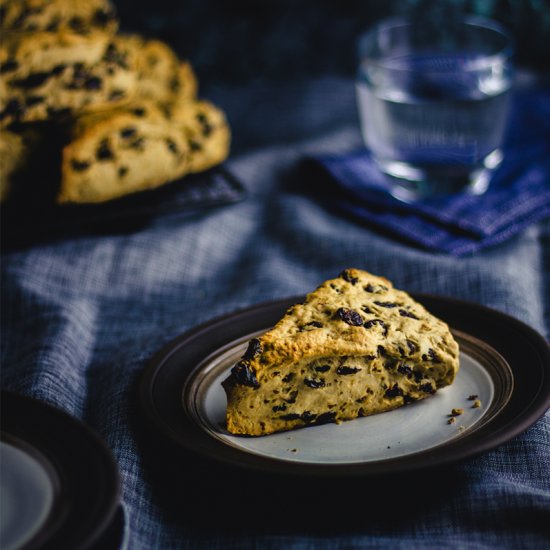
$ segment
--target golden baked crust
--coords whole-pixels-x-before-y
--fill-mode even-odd
[[[79,116],[74,123],[73,137],[63,150],[61,190],[57,199],[58,203],[95,203],[108,201],[128,194],[154,188],[188,174],[210,168],[226,159],[229,151],[229,129],[221,111],[208,102],[200,101],[192,102],[174,118],[156,102],[148,100],[139,100],[109,111],[97,111]],[[201,143],[199,151],[193,147],[193,143]]]
[[[118,25],[114,8],[108,0],[0,0],[0,7],[2,14],[0,24],[2,30],[29,31],[41,31],[54,32],[65,31],[81,33],[88,33],[94,28],[113,33],[117,31]]]
[[[0,130],[0,202],[4,202],[8,197],[10,193],[12,185],[12,177],[14,173],[18,171],[25,161],[27,156],[27,150],[24,144],[23,138],[18,134],[4,130]]]
[[[248,350],[223,383],[227,396],[227,429],[234,434],[259,435],[330,422],[339,422],[386,411],[429,396],[439,389],[452,383],[458,370],[458,346],[445,323],[435,317],[403,291],[397,290],[385,279],[357,269],[346,269],[338,278],[327,281],[307,296],[305,302],[291,307],[274,328],[250,342]]]
[[[168,115],[173,123],[181,126],[185,132],[191,153],[189,172],[196,173],[210,168],[220,163],[226,159],[229,153],[231,136],[230,129],[224,114],[220,109],[208,101],[201,100],[189,102],[177,102],[171,108]]]
[[[85,35],[70,33],[27,32],[15,33],[7,33],[0,45],[0,63],[3,68],[3,77],[0,81],[0,121],[4,126],[13,122],[25,122],[51,119],[60,116],[73,115],[85,109],[112,107],[123,103],[135,94],[137,84],[136,57],[130,49],[124,49],[113,41],[111,36],[102,32],[95,32]]]
[[[92,203],[108,201],[128,194],[154,188],[180,177],[189,171],[189,147],[184,132],[178,127],[169,123],[154,103],[143,101],[110,111],[93,113],[80,118],[75,125],[75,136],[63,150],[61,189],[57,202]]]
[[[7,135],[0,154],[4,154],[0,199],[7,197],[12,174],[34,150],[19,147],[23,142],[16,135],[35,125],[38,132],[55,130],[64,138],[56,144],[56,153],[62,153],[61,183],[57,203],[94,203],[108,201],[131,193],[154,188],[188,174],[206,170],[226,159],[229,153],[230,131],[224,114],[211,103],[197,100],[197,80],[190,63],[181,60],[165,42],[132,34],[116,34],[117,24],[114,11],[107,0],[0,0],[3,36],[0,45],[0,128]],[[14,150],[13,161],[8,159]]]
[[[131,50],[137,61],[136,68],[138,78],[136,96],[142,99],[150,99],[160,103],[168,103],[168,104],[191,101],[195,98],[197,90],[197,83],[195,75],[189,63],[180,61],[175,52],[164,42],[154,39],[147,39],[138,35],[123,34],[116,37],[115,42],[123,49]]]

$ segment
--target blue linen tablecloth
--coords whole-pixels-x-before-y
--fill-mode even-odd
[[[158,218],[132,233],[70,238],[2,254],[2,387],[52,403],[99,431],[114,453],[122,477],[122,498],[127,512],[130,549],[257,548],[309,549],[358,548],[541,548],[550,546],[550,417],[548,413],[524,434],[489,453],[448,468],[443,473],[367,482],[326,482],[274,481],[223,470],[214,471],[191,456],[166,457],[163,447],[146,443],[135,397],[137,379],[151,355],[177,335],[209,319],[263,301],[305,293],[350,265],[385,276],[407,291],[442,294],[481,303],[517,317],[550,337],[550,222],[535,224],[505,243],[461,259],[417,249],[332,212],[298,191],[295,167],[304,156],[349,151],[360,144],[352,81],[328,78],[277,87],[261,84],[243,89],[212,88],[209,96],[227,110],[235,135],[234,153],[226,168],[250,190],[243,202],[180,217]]]

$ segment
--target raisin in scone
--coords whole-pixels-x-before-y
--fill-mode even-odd
[[[62,177],[60,193],[57,199],[59,203],[96,203],[111,200],[132,193],[154,188],[180,177],[189,171],[189,149],[186,137],[180,128],[169,123],[155,105],[146,101],[125,106],[113,111],[93,113],[81,117],[75,125],[75,134],[71,142],[62,151]]]
[[[257,436],[317,424],[343,421],[386,411],[428,397],[439,389],[452,383],[459,368],[458,347],[447,325],[435,317],[403,291],[395,289],[389,281],[357,269],[347,269],[338,278],[327,281],[306,297],[305,302],[291,307],[275,327],[256,339],[251,340],[244,356],[231,370],[231,375],[222,383],[227,395],[227,428],[231,433]]]
[[[46,31],[50,32],[67,31],[81,33],[86,33],[94,29],[99,29],[107,32],[116,33],[118,26],[115,10],[108,0],[0,0],[0,26],[1,30],[30,31]]]
[[[231,135],[229,126],[223,112],[209,101],[182,102],[173,106],[169,115],[172,122],[181,125],[185,133],[191,153],[190,164],[190,172],[194,173],[203,171],[220,163],[226,159],[229,153]]]
[[[136,60],[133,52],[115,43],[110,35],[100,32],[81,35],[74,33],[47,33],[10,32],[6,34],[0,46],[0,64],[2,71],[0,82],[0,122],[5,125],[15,122],[25,122],[51,119],[61,115],[72,115],[84,109],[104,108],[124,103],[134,95],[137,83]]]

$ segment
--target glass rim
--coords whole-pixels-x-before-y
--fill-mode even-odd
[[[460,19],[461,25],[472,28],[476,27],[493,31],[505,39],[506,43],[494,53],[486,54],[477,59],[467,61],[460,71],[473,71],[488,68],[498,62],[504,62],[512,57],[514,49],[512,36],[501,24],[494,20],[480,16],[465,16]],[[383,30],[401,27],[410,27],[421,25],[414,22],[411,18],[398,16],[383,19],[367,30],[358,38],[357,51],[360,66],[366,61],[372,66],[391,71],[412,72],[418,72],[417,68],[397,66],[382,57],[378,59],[364,53],[364,43]],[[441,69],[431,68],[420,72],[429,73],[440,73],[451,72],[456,69]]]

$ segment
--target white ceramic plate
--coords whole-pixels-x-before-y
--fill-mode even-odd
[[[438,391],[435,395],[392,411],[338,424],[327,424],[259,437],[241,437],[230,434],[224,428],[225,421],[226,397],[221,383],[229,374],[230,370],[245,352],[248,340],[264,332],[260,331],[249,335],[208,358],[197,368],[197,373],[183,389],[182,406],[187,406],[196,420],[207,433],[226,444],[245,452],[285,461],[321,464],[336,464],[363,463],[400,457],[434,448],[464,435],[481,423],[487,414],[494,415],[507,401],[506,396],[502,396],[495,402],[495,386],[493,369],[489,357],[474,357],[472,343],[461,336],[457,336],[464,351],[460,354],[460,370],[453,385]],[[465,411],[451,424],[447,423],[454,408],[461,408]],[[473,401],[467,398],[476,394],[484,406],[472,409]],[[506,394],[508,398],[512,391],[512,377],[510,371]],[[507,371],[507,364],[502,360],[499,366]]]
[[[334,425],[313,426],[288,432],[255,438],[233,436],[224,429],[225,394],[220,384],[234,364],[241,356],[249,339],[273,325],[300,296],[262,304],[211,321],[183,334],[157,353],[144,370],[139,384],[139,396],[142,410],[153,431],[185,453],[190,451],[228,465],[265,472],[314,476],[375,475],[409,471],[452,463],[492,449],[528,429],[550,406],[550,349],[544,338],[528,326],[509,316],[477,304],[430,295],[415,295],[430,311],[450,325],[461,347],[461,368],[453,385],[424,400],[393,411]],[[451,425],[446,422],[453,408],[461,408],[465,411]],[[475,409],[468,397],[476,394],[483,405]]]
[[[21,547],[32,539],[44,525],[53,508],[59,481],[52,466],[47,463],[46,459],[25,451],[22,447],[0,440],[0,465],[1,469],[0,484],[0,547],[4,550],[13,550]]]

